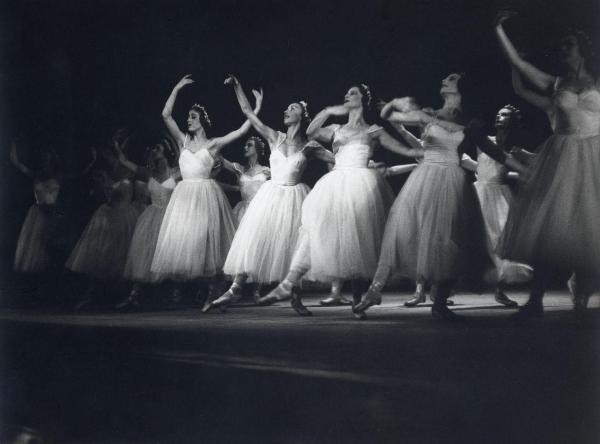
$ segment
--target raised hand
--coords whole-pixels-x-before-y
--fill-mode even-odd
[[[252,90],[252,94],[253,94],[255,98],[256,108],[259,109],[261,108],[263,100],[264,93],[262,88],[258,89],[260,90]]]
[[[239,85],[239,81],[238,80],[235,76],[231,74],[227,74],[227,78],[224,80],[224,84],[226,85],[230,85],[234,86]]]
[[[499,26],[512,17],[517,15],[517,12],[512,10],[503,10],[499,11],[495,18],[494,23],[495,26]]]
[[[176,89],[180,89],[190,84],[194,83],[194,81],[195,80],[191,79],[191,74],[187,74],[177,83],[175,87]]]

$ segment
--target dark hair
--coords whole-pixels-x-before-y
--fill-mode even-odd
[[[247,139],[247,141],[252,141],[254,142],[256,151],[259,158],[264,156],[265,152],[265,142],[260,137],[256,136],[252,136]]]
[[[370,88],[367,84],[361,83],[360,82],[357,86],[362,95],[362,104],[365,111],[371,110],[370,109],[372,102],[372,96]]]
[[[521,112],[518,108],[510,104],[507,104],[498,109],[507,109],[511,111],[511,121],[510,130],[508,134],[508,138],[506,142],[506,149],[510,149],[515,146],[522,146],[524,142],[525,137],[524,135],[523,120]]]
[[[572,35],[576,39],[579,51],[584,60],[584,65],[592,74],[595,77],[598,71],[596,64],[596,60],[593,42],[589,35],[585,31],[580,28],[570,27],[563,32],[559,40],[561,42],[568,37]]]
[[[190,111],[196,111],[199,115],[200,122],[207,136],[212,127],[212,123],[208,114],[205,107],[195,102],[190,109]]]

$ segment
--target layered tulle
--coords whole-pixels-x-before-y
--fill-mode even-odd
[[[241,221],[249,206],[250,202],[249,200],[242,200],[233,208],[232,212],[237,226],[241,223]]]
[[[151,267],[157,244],[160,229],[166,208],[155,205],[149,205],[138,218],[134,233],[131,241],[124,271],[124,276],[126,279],[148,283],[156,282],[159,278],[156,274],[151,272]]]
[[[84,231],[66,263],[66,267],[73,271],[83,273],[101,279],[117,279],[122,277],[129,247],[139,213],[135,207],[127,202],[116,206],[104,204],[97,209]]]
[[[14,270],[21,272],[40,272],[45,270],[49,267],[50,258],[48,249],[50,216],[39,204],[35,204],[30,207],[19,235],[16,251],[14,265]]]
[[[509,186],[498,182],[478,182],[474,184],[482,211],[486,231],[488,252],[495,266],[486,273],[486,280],[494,282],[517,283],[525,282],[531,279],[533,269],[527,265],[502,259],[497,255],[496,250],[501,235],[505,226],[512,198],[512,193]]]
[[[159,278],[170,278],[178,280],[189,280],[202,277],[210,277],[221,271],[235,231],[231,207],[221,188],[211,179],[198,179],[194,180],[184,180],[177,185],[173,193],[161,225],[155,253],[151,267],[152,273],[156,273]]]
[[[375,170],[364,168],[340,168],[332,171],[321,178],[307,197],[303,205],[301,234],[310,245],[310,278],[328,283],[335,279],[372,278],[377,265],[388,205],[391,195],[389,189]]]
[[[231,245],[224,267],[224,272],[232,276],[243,273],[248,275],[249,280],[264,283],[282,281],[288,271],[297,240],[301,221],[302,205],[309,191],[308,185],[300,184],[289,186],[281,186],[267,180],[261,187],[249,204]]]
[[[498,251],[503,258],[534,265],[541,264],[596,273],[600,270],[600,239],[597,234],[600,217],[600,181],[597,176],[600,169],[600,136],[581,138],[574,135],[557,134],[552,136],[543,144],[536,157],[529,176],[524,187],[510,210],[504,233],[501,239]]]
[[[481,271],[481,265],[489,263],[484,250],[485,240],[479,205],[476,195],[463,170],[457,165],[449,165],[430,163],[423,163],[412,172],[390,210],[384,233],[380,262],[382,266],[389,267],[400,275],[416,280],[425,279],[431,282],[439,282],[477,273]]]

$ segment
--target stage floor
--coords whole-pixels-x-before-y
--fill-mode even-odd
[[[595,296],[585,317],[574,316],[567,292],[552,292],[547,296],[545,317],[520,326],[508,321],[513,310],[498,306],[491,295],[457,294],[454,309],[465,318],[464,322],[445,324],[431,319],[430,304],[410,309],[401,306],[409,294],[385,293],[383,304],[368,311],[368,321],[353,320],[349,307],[319,308],[319,294],[305,298],[315,316],[300,319],[286,302],[266,308],[247,304],[231,307],[225,315],[215,311],[203,316],[197,307],[134,313],[94,312],[84,313],[44,310],[0,310],[2,439],[21,427],[32,427],[52,442],[295,442],[352,442],[597,443],[600,436],[600,299]],[[513,292],[511,296],[523,304],[527,295]]]

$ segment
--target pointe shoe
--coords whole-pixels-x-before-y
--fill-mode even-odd
[[[353,312],[357,314],[362,313],[364,314],[364,312],[374,305],[380,305],[382,301],[382,297],[379,292],[370,288],[363,296],[360,302],[353,307]]]
[[[270,305],[280,301],[283,301],[292,298],[292,288],[288,289],[284,287],[283,283],[281,283],[265,296],[258,298],[259,305]]]
[[[436,319],[442,321],[454,322],[463,320],[463,318],[455,313],[451,310],[447,308],[447,305],[440,305],[434,304],[432,307],[432,316]]]
[[[231,304],[239,301],[242,297],[241,293],[236,293],[231,287],[225,293],[215,300],[211,302],[211,308],[217,307],[224,310]]]
[[[296,293],[292,297],[291,301],[291,305],[294,310],[301,316],[305,317],[312,316],[312,312],[307,309],[303,304],[300,298]]]
[[[518,303],[515,301],[510,299],[505,293],[501,291],[497,291],[495,294],[495,301],[507,307],[514,308],[518,307]]]
[[[414,294],[413,298],[405,302],[404,305],[406,307],[414,307],[422,303],[426,303],[426,296],[424,292],[422,291],[418,291]]]
[[[534,303],[528,302],[519,308],[517,313],[513,314],[510,319],[518,322],[523,321],[527,321],[536,318],[542,317],[544,312],[543,305],[540,303]]]
[[[320,305],[323,306],[327,307],[336,306],[341,306],[352,305],[352,301],[349,300],[341,296],[335,295],[334,296],[333,294],[328,297],[320,301]]]

